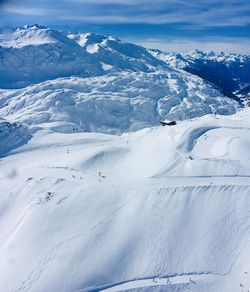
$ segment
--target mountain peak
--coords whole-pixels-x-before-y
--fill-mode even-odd
[[[49,28],[43,25],[35,24],[31,25],[25,25],[22,27],[17,27],[17,29],[45,29]]]

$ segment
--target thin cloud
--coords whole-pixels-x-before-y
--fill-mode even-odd
[[[52,1],[42,0],[38,2],[34,1],[19,2],[15,1],[15,5],[8,5],[7,2],[4,6],[4,12],[8,14],[46,16],[53,14],[53,21],[62,19],[85,23],[93,23],[100,24],[105,23],[115,24],[138,23],[156,25],[178,23],[195,27],[211,27],[234,26],[243,26],[250,23],[250,1],[242,0],[229,0],[225,1],[211,0],[194,0],[190,1],[174,0],[165,1],[161,0],[155,0],[154,2],[147,0],[142,1],[136,0],[74,0],[70,1],[60,0]]]
[[[5,13],[12,14],[31,16],[47,16],[51,14],[51,11],[47,9],[39,8],[19,7],[21,6],[5,6],[3,10]]]
[[[116,4],[129,5],[138,4],[138,0],[72,0],[72,2],[79,3],[88,4],[86,3],[91,4],[99,4],[103,5],[104,4]]]

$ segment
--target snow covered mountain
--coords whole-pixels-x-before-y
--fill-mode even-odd
[[[164,61],[170,66],[179,68],[196,75],[208,81],[224,94],[235,99],[244,99],[248,100],[250,97],[250,55],[224,54],[225,53],[218,54],[211,52],[203,52],[198,50],[188,53],[165,53],[158,50],[149,50],[153,55]]]
[[[190,53],[185,54],[165,53],[158,50],[148,50],[140,46],[123,42],[111,35],[105,36],[92,33],[80,34],[76,34],[64,32],[37,25],[21,27],[7,32],[0,33],[0,88],[18,88],[43,81],[60,77],[68,77],[74,75],[83,77],[96,76],[112,73],[128,71],[145,72],[155,72],[161,70],[172,70],[168,67],[183,69],[188,72],[196,75],[211,83],[224,94],[237,100],[238,98],[247,96],[249,92],[250,77],[250,57],[242,55],[195,51]]]
[[[88,33],[86,34],[69,34],[68,37],[75,40],[85,51],[91,54],[101,63],[103,68],[106,72],[126,70],[132,71],[151,72],[161,69],[168,69],[168,66],[163,62],[157,58],[156,58],[144,48],[141,46],[129,43],[125,43],[121,41],[117,38],[111,35],[105,36],[92,33]]]
[[[41,26],[36,25],[18,28],[8,33],[2,33],[0,37],[0,88],[18,88],[43,81],[60,77],[66,77],[74,75],[81,76],[96,76],[104,74],[108,71],[117,71],[121,70],[149,72],[154,71],[160,68],[167,68],[166,63],[159,60],[151,55],[145,48],[131,44],[123,43],[117,39],[110,36],[104,37],[93,34],[77,35],[68,35],[63,32]]]
[[[89,54],[84,52],[80,46],[76,42],[69,39],[66,35],[59,31],[39,26],[30,26],[23,28],[19,28],[8,34],[2,34],[0,45],[0,87],[5,88],[17,88],[25,86],[29,84],[35,83],[59,77],[77,74],[84,76],[103,73],[100,65],[92,60]]]
[[[181,120],[209,114],[233,114],[243,105],[239,102],[229,98],[221,93],[210,84],[199,77],[168,65],[154,56],[141,46],[125,43],[114,37],[97,35],[92,33],[82,34],[70,34],[36,25],[16,29],[7,34],[1,35],[0,86],[11,88],[27,86],[18,90],[2,90],[0,97],[0,116],[5,118],[11,122],[19,121],[35,128],[48,127],[61,132],[89,131],[120,134],[127,131],[142,129],[147,126],[157,125],[160,120],[169,119]]]
[[[198,52],[184,55],[168,54],[125,43],[114,37],[92,34],[71,34],[36,25],[14,29],[0,34],[0,245],[0,290],[6,292],[153,291],[233,292],[250,290],[250,153],[250,111],[248,107],[243,108],[242,98],[248,95],[248,56],[218,55]],[[177,125],[170,127],[159,127],[159,122],[166,119],[177,120]]]

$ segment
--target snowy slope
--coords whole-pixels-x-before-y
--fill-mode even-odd
[[[0,211],[0,254],[0,286],[6,291],[62,292],[75,291],[120,291],[137,288],[132,291],[184,291],[229,292],[242,291],[240,284],[244,285],[245,292],[250,288],[249,242],[250,236],[250,163],[249,147],[250,115],[248,110],[232,116],[208,116],[190,121],[184,121],[173,127],[146,128],[137,132],[116,136],[93,133],[80,133],[66,134],[43,130],[36,132],[28,144],[12,151],[10,155],[0,160]]]
[[[196,50],[188,53],[165,53],[158,50],[149,50],[152,54],[154,56],[165,62],[169,65],[173,67],[179,68],[196,75],[212,83],[224,94],[236,99],[239,98],[249,98],[250,94],[250,55],[240,55],[229,53],[227,54],[223,53],[217,54],[213,52],[204,52]]]
[[[127,131],[131,131],[158,124],[160,120],[169,119],[181,120],[209,114],[233,114],[241,107],[237,102],[224,96],[201,79],[184,72],[155,73],[129,72],[118,73],[89,78],[82,78],[76,77],[56,79],[18,90],[5,90],[0,96],[0,115],[12,121],[18,121],[33,127],[50,128],[60,132],[80,132],[87,131],[119,134]]]
[[[21,146],[21,145],[26,144],[31,137],[31,135],[27,127],[24,127],[22,124],[18,123],[11,123],[5,120],[0,118],[0,157],[6,155],[9,151]]]
[[[107,72],[111,72],[123,70],[135,71],[150,72],[157,70],[168,70],[169,68],[166,63],[153,56],[148,50],[141,46],[129,43],[126,43],[111,35],[105,36],[92,33],[87,33],[85,34],[69,34],[68,37],[75,40],[85,51],[93,55],[102,65],[103,69]]]

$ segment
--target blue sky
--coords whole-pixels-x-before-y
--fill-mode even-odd
[[[85,32],[89,31],[106,34],[113,34],[124,40],[138,43],[150,47],[158,48],[168,51],[188,51],[196,48],[219,51],[231,51],[243,53],[250,53],[250,0],[128,0],[22,0],[0,0],[0,26],[14,26],[37,23],[60,29]]]

